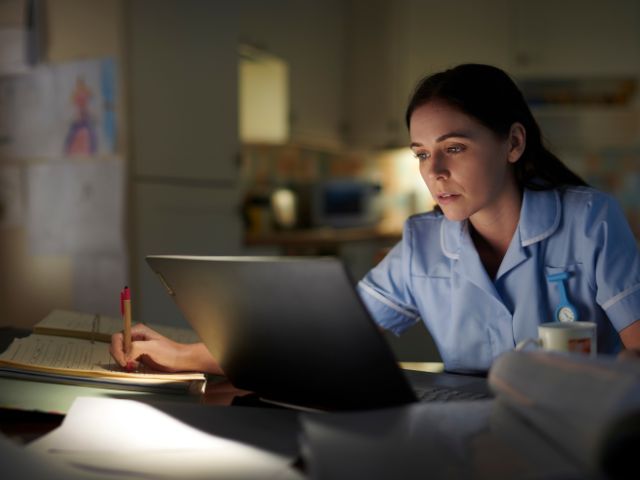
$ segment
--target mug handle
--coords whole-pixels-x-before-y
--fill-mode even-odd
[[[542,347],[542,340],[537,338],[528,338],[526,339],[521,341],[516,344],[515,351],[520,351],[524,350],[527,346],[531,345],[535,345],[538,349]]]

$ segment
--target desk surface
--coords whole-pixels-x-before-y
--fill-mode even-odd
[[[76,398],[81,396],[130,399],[142,401],[161,401],[184,404],[222,406],[232,405],[238,398],[248,396],[249,392],[237,389],[224,379],[214,378],[208,382],[204,394],[142,392],[104,388],[39,382],[6,378],[0,378],[0,431],[24,444],[50,431],[59,425]]]
[[[62,423],[64,416],[77,397],[86,396],[94,397],[132,399],[143,401],[162,401],[183,404],[220,406],[241,405],[255,406],[260,403],[248,392],[236,388],[223,377],[209,376],[204,394],[142,392],[87,386],[39,382],[0,377],[0,432],[20,444],[26,444],[52,431]],[[14,338],[22,337],[32,333],[27,329],[20,329],[9,327],[0,327],[0,351],[4,351]],[[402,362],[401,367],[409,370],[431,372],[442,372],[442,364],[437,362]]]
[[[323,414],[299,414],[290,410],[274,409],[209,408],[210,406],[251,405],[251,395],[232,386],[223,378],[215,377],[208,383],[206,392],[202,395],[170,394],[163,395],[78,386],[47,384],[23,380],[1,379],[0,401],[0,422],[0,432],[17,444],[30,444],[62,425],[65,413],[77,396],[99,396],[111,398],[136,398],[153,406],[164,403],[173,417],[220,438],[232,439],[290,457],[307,452],[299,446],[302,433],[312,439],[308,446],[317,464],[303,462],[304,468],[322,467],[312,474],[312,478],[331,478],[327,473],[346,468],[365,473],[360,478],[388,478],[382,474],[391,470],[413,474],[401,478],[421,478],[425,472],[459,473],[446,478],[509,478],[527,476],[542,478],[580,478],[580,469],[537,432],[498,402],[490,401],[416,404],[370,412]],[[411,364],[402,365],[407,368],[431,371],[441,368],[438,364]],[[37,401],[57,401],[59,406],[43,411]],[[11,399],[23,398],[22,410],[17,410]],[[0,329],[0,339],[16,333],[6,329]],[[300,470],[292,467],[293,478],[303,478]],[[239,438],[239,430],[249,434],[249,438]],[[347,463],[335,461],[346,456]],[[446,465],[455,465],[458,470],[453,471]]]
[[[484,478],[530,476],[541,478],[579,478],[585,467],[564,454],[564,450],[505,406],[504,402],[488,400],[478,402],[420,403],[372,411],[311,414],[273,407],[269,409],[249,392],[238,390],[222,377],[211,377],[203,394],[141,392],[20,380],[0,377],[0,433],[14,445],[37,446],[58,433],[67,413],[77,397],[103,397],[89,400],[107,401],[120,407],[128,403],[113,400],[133,400],[157,409],[160,404],[164,404],[165,412],[173,417],[218,438],[225,438],[293,459],[307,451],[299,446],[300,438],[311,439],[305,448],[312,451],[315,461],[331,468],[325,472],[334,472],[328,478],[338,478],[345,467],[361,474],[353,477],[366,478],[390,478],[381,474],[393,471],[412,472],[450,473],[449,462],[459,466],[452,478]],[[409,362],[400,366],[413,370],[435,372],[441,371],[442,365],[437,363]],[[13,337],[30,333],[13,329],[0,328],[0,346],[6,348]],[[85,423],[76,422],[79,437],[90,436],[94,429],[83,430]],[[263,408],[225,408],[231,405]],[[249,437],[239,437],[240,430]],[[273,450],[276,443],[280,451]]]
[[[75,399],[81,396],[175,402],[189,404],[202,404],[220,406],[230,406],[237,397],[247,396],[249,392],[237,389],[222,377],[210,376],[203,394],[143,392],[113,388],[103,388],[91,386],[61,384],[0,377],[0,431],[20,443],[26,443],[35,439],[59,426]],[[32,332],[30,330],[10,327],[0,327],[0,351],[4,351],[14,338],[24,337]]]

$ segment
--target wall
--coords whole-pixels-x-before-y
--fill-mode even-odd
[[[169,126],[161,120],[170,116],[156,113],[136,95],[131,105],[128,60],[130,55],[129,10],[134,3],[121,0],[84,1],[80,0],[44,0],[44,64],[55,65],[74,60],[110,56],[118,63],[118,153],[134,171],[128,173],[128,204],[132,207],[128,225],[128,242],[134,257],[127,276],[135,285],[145,267],[140,257],[147,241],[151,241],[157,250],[163,248],[156,231],[143,231],[148,225],[166,232],[167,215],[174,215],[182,223],[190,218],[192,223],[214,208],[217,216],[231,219],[231,212],[240,212],[233,193],[215,205],[207,203],[206,189],[216,184],[220,169],[210,162],[221,153],[190,143],[183,143],[193,132],[193,124],[176,122],[159,138],[173,141],[170,151],[186,147],[195,169],[175,169],[176,163],[167,156],[167,149],[158,150],[153,141],[155,127],[144,126],[151,120],[155,126]],[[323,2],[316,0],[266,2],[243,0],[240,4],[242,23],[224,26],[239,29],[241,41],[264,48],[289,62],[291,82],[291,139],[296,142],[332,146],[342,145],[341,121],[343,93],[343,45],[344,22],[342,1]],[[0,232],[0,323],[27,326],[39,321],[51,308],[74,308],[74,261],[67,255],[34,255],[29,249],[25,228],[3,228]],[[188,251],[216,244],[207,241],[195,225],[188,224],[191,235],[182,235],[184,242],[172,243]],[[196,20],[186,2],[159,2],[153,14],[160,19],[161,13],[175,7],[175,17]],[[235,132],[236,111],[225,108],[216,110],[220,127],[229,132]],[[186,88],[170,88],[174,104],[189,95],[188,81],[179,79],[180,69],[167,73]],[[172,196],[157,192],[165,188],[159,184],[177,172],[187,184],[165,187]],[[220,241],[225,252],[241,248],[239,235],[225,235],[230,238]],[[207,56],[187,55],[193,65],[186,74],[197,80],[198,62]],[[171,55],[172,48],[187,37],[174,38],[162,50]],[[209,185],[197,184],[201,171],[211,172]],[[141,58],[148,60],[160,50],[151,46]],[[236,230],[212,227],[211,235],[221,240],[220,231]],[[232,181],[233,168],[225,167],[227,181]],[[212,145],[217,144],[209,135],[198,135]],[[129,142],[130,128],[136,128],[135,141]],[[225,104],[236,99],[227,89]],[[152,148],[166,161],[158,163]],[[225,153],[225,162],[234,163],[234,158]],[[130,125],[132,115],[138,119],[138,125]],[[225,5],[211,2],[211,10]],[[191,5],[196,9],[205,7],[196,2]],[[220,21],[225,22],[225,12],[218,15]],[[12,159],[1,159],[4,164],[11,164]],[[146,208],[152,208],[153,214],[143,213]],[[145,72],[139,69],[136,79]],[[152,95],[151,86],[145,93]],[[118,309],[114,300],[113,312]],[[195,92],[188,100],[195,100]]]
[[[36,255],[31,252],[25,227],[22,225],[0,229],[0,325],[11,325],[27,327],[44,317],[53,308],[71,308],[74,302],[73,282],[74,268],[73,259],[67,255]],[[41,2],[46,12],[44,62],[51,64],[87,58],[110,57],[119,62],[122,57],[122,22],[123,0],[103,0],[99,2],[88,2],[80,0],[50,0]],[[24,167],[41,163],[39,159],[24,159],[0,158],[3,165],[15,165],[20,167],[24,179]],[[124,153],[126,124],[121,123],[118,136],[121,140],[118,150]],[[118,105],[123,106],[125,96],[120,87]],[[117,117],[124,122],[125,118],[121,111]]]

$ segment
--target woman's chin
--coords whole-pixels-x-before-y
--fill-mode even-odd
[[[450,209],[440,207],[445,217],[450,221],[463,221],[467,219],[468,217],[469,216],[465,213],[455,209]]]

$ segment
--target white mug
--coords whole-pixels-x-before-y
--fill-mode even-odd
[[[516,346],[515,350],[522,350],[529,345],[534,345],[547,351],[573,352],[587,354],[595,358],[597,351],[597,343],[596,326],[595,322],[574,321],[570,322],[553,322],[543,323],[538,326],[538,338],[529,338],[519,342]]]

